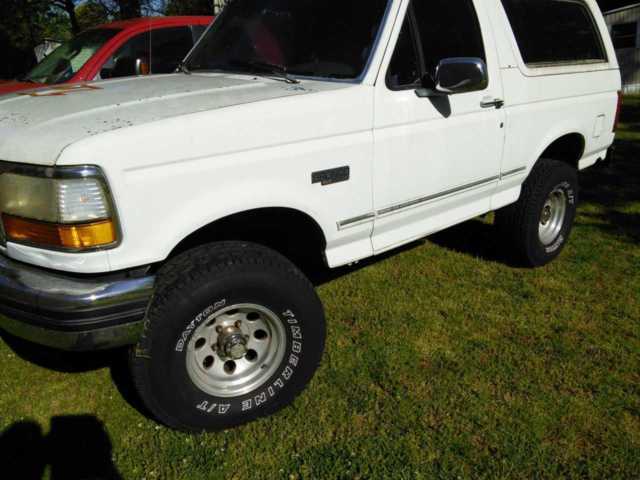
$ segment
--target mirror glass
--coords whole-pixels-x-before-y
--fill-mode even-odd
[[[450,58],[441,61],[437,68],[435,77],[436,83],[436,90],[443,93],[452,94],[483,90],[488,86],[488,77],[485,63],[479,58]]]

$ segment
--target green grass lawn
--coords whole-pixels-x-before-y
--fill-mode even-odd
[[[0,456],[5,474],[12,463],[23,469],[6,479],[44,478],[73,480],[76,467],[102,473],[85,478],[183,479],[478,478],[640,478],[640,99],[627,100],[616,165],[582,173],[582,203],[571,243],[558,262],[539,270],[517,269],[504,260],[489,221],[474,220],[356,270],[345,270],[319,288],[329,322],[326,358],[313,382],[293,406],[272,417],[232,431],[191,437],[165,429],[139,413],[119,355],[66,355],[29,348],[10,340],[0,342]]]

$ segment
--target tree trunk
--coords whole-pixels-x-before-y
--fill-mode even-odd
[[[80,28],[75,9],[75,5],[73,0],[65,0],[65,10],[69,16],[71,25],[71,29],[74,35],[80,33]]]

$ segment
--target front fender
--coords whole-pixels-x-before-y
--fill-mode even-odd
[[[159,256],[165,259],[178,244],[193,233],[219,220],[248,211],[271,208],[280,208],[292,210],[305,214],[317,223],[326,238],[331,236],[331,219],[323,216],[322,212],[310,204],[299,200],[305,198],[306,191],[295,185],[284,185],[266,181],[253,181],[248,192],[244,189],[238,191],[230,184],[215,192],[208,192],[183,204],[166,218],[167,231],[171,233],[162,244]],[[209,208],[202,208],[205,204]]]

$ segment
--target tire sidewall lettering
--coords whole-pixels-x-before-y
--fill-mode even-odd
[[[556,186],[556,189],[559,188],[565,191],[566,197],[567,195],[567,200],[568,204],[574,206],[576,203],[576,197],[574,189],[570,183],[565,181]]]
[[[550,254],[554,253],[560,249],[565,242],[565,238],[563,234],[561,233],[553,245],[550,246],[545,248],[546,254]]]
[[[202,323],[202,321],[207,319],[212,315],[223,308],[227,305],[227,299],[222,299],[210,305],[196,316],[188,325],[177,340],[175,348],[175,351],[179,353],[183,353],[197,327]]]
[[[568,235],[567,234],[571,227],[575,214],[575,210],[577,202],[577,196],[574,186],[568,181],[564,181],[557,184],[548,191],[551,192],[558,189],[562,189],[566,195],[568,211],[565,217],[563,226],[556,240],[549,246],[545,246],[540,242],[539,244],[542,251],[545,256],[555,256],[564,246],[567,240]]]

